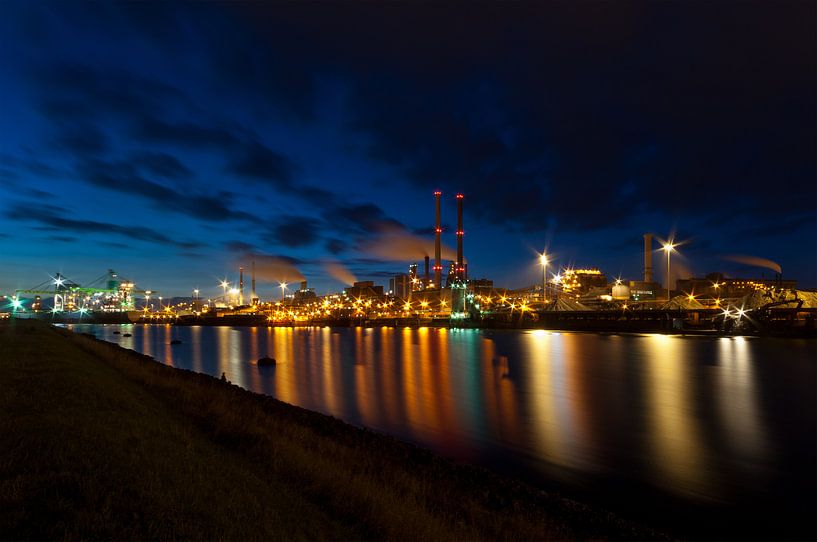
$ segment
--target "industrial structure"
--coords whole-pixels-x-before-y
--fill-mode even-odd
[[[668,271],[665,287],[655,281],[653,262],[653,233],[643,234],[643,275],[640,280],[609,279],[597,266],[558,268],[548,275],[549,255],[541,254],[542,283],[512,290],[497,288],[489,278],[470,279],[464,251],[463,193],[457,193],[456,259],[445,263],[442,258],[441,190],[434,194],[434,262],[427,253],[421,262],[409,262],[407,272],[398,274],[389,280],[388,290],[372,281],[356,281],[341,292],[320,296],[303,280],[298,289],[287,294],[287,283],[280,282],[281,295],[262,300],[257,289],[255,262],[251,261],[250,298],[245,298],[244,265],[238,267],[238,284],[222,280],[221,295],[202,299],[197,287],[192,298],[165,300],[154,291],[138,289],[134,282],[119,277],[113,270],[83,286],[59,273],[33,288],[17,290],[11,297],[0,295],[0,317],[45,317],[64,320],[123,321],[217,324],[274,324],[319,323],[333,324],[376,322],[397,325],[536,326],[570,329],[614,329],[642,331],[656,329],[742,329],[751,321],[756,329],[796,328],[813,329],[817,313],[817,294],[796,290],[796,281],[781,278],[740,279],[713,272],[702,278],[680,278],[672,289]],[[670,256],[676,246],[670,240],[657,249],[665,252],[669,272]],[[144,302],[138,308],[135,297],[142,296]],[[448,271],[444,281],[442,271],[445,264]],[[30,305],[25,296],[35,296]],[[158,300],[158,309],[150,299]]]
[[[441,284],[442,263],[441,256],[441,235],[442,231],[441,226],[441,213],[440,209],[441,191],[438,190],[434,192],[436,206],[435,231],[435,253],[434,276],[434,285],[440,286]]]
[[[80,317],[84,315],[97,314],[109,319],[136,309],[136,294],[149,295],[150,291],[139,290],[132,281],[122,278],[111,268],[105,274],[84,285],[70,279],[58,272],[47,280],[31,288],[16,290],[10,301],[11,314],[32,316],[45,315],[52,316],[74,314]],[[34,295],[34,300],[28,307],[26,304],[28,295]],[[0,312],[4,307],[0,306]]]

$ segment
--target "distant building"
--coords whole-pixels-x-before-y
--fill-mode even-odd
[[[560,296],[563,295],[569,298],[577,299],[594,289],[607,287],[607,277],[599,270],[592,267],[587,269],[567,269],[562,271],[560,282]]]
[[[316,301],[317,297],[314,288],[307,287],[307,281],[301,281],[299,290],[293,292],[293,303],[297,305],[307,304]]]
[[[417,274],[418,265],[415,263],[409,265],[409,276],[410,280],[413,280],[418,278],[418,272]]]
[[[346,296],[358,299],[363,299],[378,298],[384,296],[383,286],[376,286],[373,281],[360,281],[354,283],[352,287],[348,287],[344,289],[344,293]]]
[[[456,277],[456,263],[452,261],[450,263],[448,271],[446,275],[445,282],[445,287],[450,288],[452,284]]]
[[[406,274],[400,274],[390,279],[389,285],[389,289],[392,295],[402,299],[408,298],[412,290],[412,281],[410,275]]]
[[[676,289],[691,294],[715,298],[722,297],[726,298],[741,297],[757,291],[765,291],[769,289],[786,289],[791,290],[796,289],[797,280],[783,280],[779,277],[775,278],[746,279],[742,278],[726,278],[720,273],[711,273],[702,278],[679,279],[676,283]]]
[[[630,290],[630,298],[634,301],[642,301],[653,300],[661,296],[665,296],[665,289],[655,282],[635,281],[628,281],[628,285]]]
[[[583,305],[590,308],[603,308],[609,305],[613,301],[613,297],[611,293],[611,288],[606,285],[604,286],[597,286],[589,288],[578,297],[578,301]]]
[[[483,296],[491,296],[494,292],[494,283],[491,279],[482,278],[480,279],[473,279],[467,282],[470,288],[474,295]]]

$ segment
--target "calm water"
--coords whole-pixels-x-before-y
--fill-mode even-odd
[[[521,331],[367,328],[251,328],[245,327],[73,326],[152,357],[166,364],[226,378],[245,388],[411,441],[454,459],[480,464],[586,501],[599,503],[622,514],[693,537],[720,536],[739,538],[815,538],[815,522],[817,342],[804,340],[617,335]],[[277,359],[276,367],[258,367],[254,361],[266,355]],[[183,344],[170,346],[171,339],[181,339]]]

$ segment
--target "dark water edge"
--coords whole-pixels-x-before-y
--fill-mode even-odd
[[[265,328],[186,331],[166,326],[133,326],[133,349],[149,353],[165,363],[219,376],[222,372],[246,388],[412,442],[454,459],[480,465],[689,538],[770,539],[815,539],[815,456],[814,343],[779,339],[748,340],[605,335],[467,331],[464,340],[451,331],[313,330],[308,332]],[[125,345],[113,326],[89,327],[101,338]],[[252,362],[269,352],[280,360],[278,367],[260,368]],[[427,408],[426,416],[410,416],[389,398],[406,396],[402,409]],[[533,367],[541,359],[550,360],[545,387],[539,382],[544,372]],[[177,337],[183,344],[170,348],[169,339]],[[461,391],[476,384],[480,394]],[[433,418],[457,422],[449,427]],[[546,445],[531,444],[531,440],[546,440]],[[577,439],[577,428],[587,434]],[[194,342],[201,348],[197,359]]]

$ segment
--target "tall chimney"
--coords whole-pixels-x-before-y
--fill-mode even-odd
[[[435,288],[441,288],[441,273],[442,269],[441,250],[441,225],[440,221],[441,215],[440,209],[441,199],[441,191],[438,190],[434,192],[436,203],[435,237],[435,254],[434,277],[434,282]]]
[[[464,276],[463,247],[463,237],[464,233],[463,228],[462,205],[463,201],[463,194],[459,193],[456,196],[457,199],[458,211],[457,245],[457,249],[456,278],[463,280]]]
[[[425,271],[424,277],[425,281],[425,285],[427,288],[429,281],[430,277],[429,266],[429,262],[430,258],[427,254],[424,259]]]
[[[643,235],[644,241],[644,282],[648,282],[648,283],[653,281],[652,263],[652,234],[648,233]]]
[[[252,261],[251,266],[251,303],[256,304],[258,300],[256,289],[255,267],[255,263],[256,262]]]
[[[244,284],[243,273],[244,269],[245,268],[241,267],[239,269],[240,273],[239,288],[239,305],[243,305],[244,303]]]

